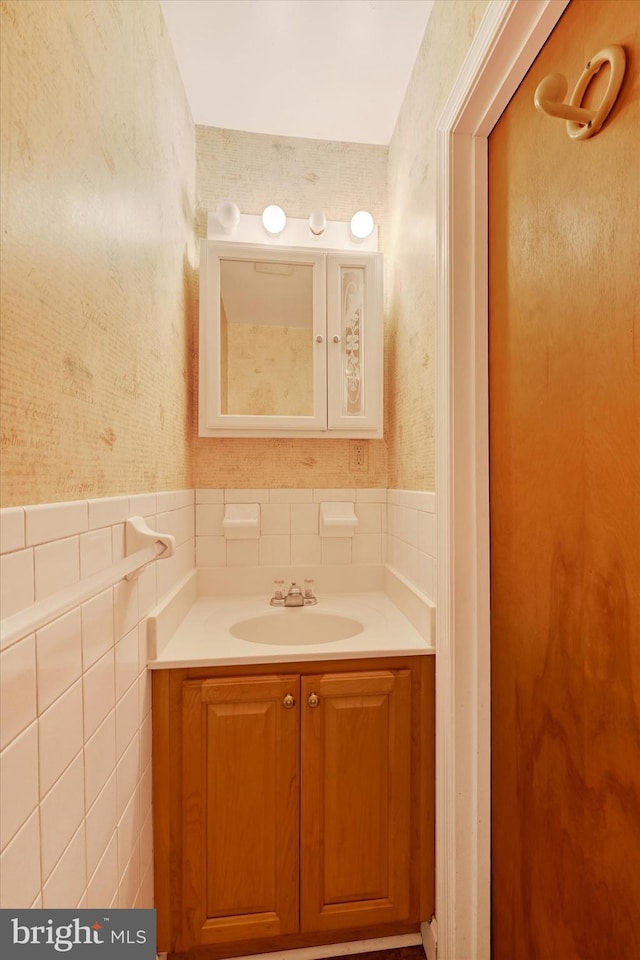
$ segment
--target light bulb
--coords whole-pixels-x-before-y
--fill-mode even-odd
[[[287,219],[284,210],[277,205],[270,205],[265,208],[262,215],[262,221],[266,231],[270,234],[275,236],[282,232],[286,224]]]
[[[225,234],[230,234],[234,232],[240,221],[240,208],[232,201],[227,199],[220,202],[216,209],[216,217],[222,228]]]
[[[319,236],[323,234],[326,228],[327,220],[325,213],[321,210],[314,210],[309,217],[309,226],[311,231],[315,236]]]
[[[368,211],[362,210],[355,213],[351,219],[350,224],[350,229],[353,236],[356,240],[363,240],[370,236],[374,228],[374,221],[372,216]]]

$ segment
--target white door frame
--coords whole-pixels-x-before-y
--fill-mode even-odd
[[[436,904],[438,960],[488,960],[490,953],[490,702],[488,395],[488,136],[570,0],[491,0],[436,128],[437,176],[436,435],[437,547],[436,774]],[[426,931],[426,944],[436,931]]]

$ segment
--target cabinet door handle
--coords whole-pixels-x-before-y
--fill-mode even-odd
[[[332,339],[335,344],[339,343],[340,342],[340,338],[338,335],[334,335]]]
[[[309,707],[314,708],[318,707],[319,703],[319,698],[316,693],[312,692],[308,699],[308,703]]]
[[[283,706],[287,709],[292,709],[295,705],[295,699],[291,694],[287,694],[283,700]]]
[[[315,337],[317,343],[322,343],[323,341],[323,336],[321,335],[317,335],[316,338]]]

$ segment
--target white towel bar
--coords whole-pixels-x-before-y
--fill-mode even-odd
[[[125,531],[125,543],[128,550],[137,549],[108,568],[63,589],[0,621],[0,650],[5,648],[61,616],[122,579],[134,579],[147,564],[159,558],[163,559],[173,555],[175,548],[175,538],[170,535],[160,534],[151,530],[141,517],[127,519]]]

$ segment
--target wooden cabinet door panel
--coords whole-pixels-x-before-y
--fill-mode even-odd
[[[407,919],[410,907],[410,752],[411,684],[408,669],[302,677],[301,693],[302,740],[301,923],[302,931],[325,931]],[[308,702],[312,693],[318,697],[318,705],[312,708]]]
[[[181,935],[182,948],[195,944],[219,943],[292,933],[298,929],[299,676],[185,681],[183,689],[183,919]],[[294,696],[296,706],[286,710],[283,701],[288,694]]]

